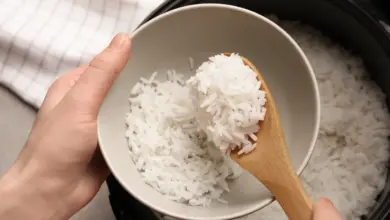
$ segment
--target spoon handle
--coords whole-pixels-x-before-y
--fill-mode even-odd
[[[266,180],[262,179],[261,181],[272,193],[290,220],[311,220],[312,216],[312,207],[313,205],[311,200],[304,189],[303,186],[295,172],[289,169],[282,173],[278,173],[279,179],[273,180]],[[278,170],[282,172],[284,171]]]

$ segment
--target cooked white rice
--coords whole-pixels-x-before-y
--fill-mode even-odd
[[[188,80],[187,82],[191,89],[191,97],[193,97],[193,104],[196,109],[196,120],[201,129],[207,134],[208,139],[216,145],[223,153],[228,153],[238,147],[240,150],[237,154],[247,153],[251,152],[257,145],[252,142],[258,140],[255,134],[259,129],[258,121],[264,120],[266,110],[264,106],[266,101],[266,96],[264,91],[260,90],[261,82],[257,80],[257,74],[250,68],[244,64],[241,58],[238,54],[232,54],[226,57],[223,53],[210,58],[209,62],[204,62],[198,69],[195,75]]]
[[[248,153],[256,147],[248,139],[256,140],[254,133],[258,131],[258,121],[264,119],[265,111],[265,93],[259,90],[261,84],[256,78],[256,73],[244,65],[239,55],[234,54],[230,56],[220,55],[212,57],[198,68],[195,76],[186,81],[174,71],[168,71],[166,81],[159,82],[155,79],[157,72],[148,79],[143,78],[131,89],[130,110],[126,118],[127,129],[126,134],[128,141],[131,156],[144,181],[172,200],[192,205],[208,205],[212,200],[225,201],[220,198],[223,193],[229,191],[228,180],[237,178],[243,170],[228,156],[229,151],[237,146],[241,149],[239,153]],[[193,67],[193,61],[190,57],[190,66]]]

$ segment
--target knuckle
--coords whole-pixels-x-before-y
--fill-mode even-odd
[[[98,55],[91,61],[89,67],[92,69],[102,71],[104,72],[111,71],[110,63],[104,56],[100,55]]]
[[[107,72],[112,73],[112,72],[116,73],[118,71],[116,67],[115,54],[112,54],[115,52],[109,51],[105,51],[105,52],[95,57],[90,63],[89,67],[95,70],[97,70],[103,72]]]
[[[117,73],[120,71],[118,67],[118,56],[120,56],[117,51],[111,49],[106,47],[105,51],[93,58],[94,59],[90,62],[89,67],[95,70],[97,70],[102,72]]]

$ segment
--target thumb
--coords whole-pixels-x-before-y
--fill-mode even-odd
[[[51,85],[41,106],[38,113],[38,118],[48,114],[65,96],[72,87],[77,81],[84,72],[87,66],[82,66],[60,77]]]
[[[123,70],[127,63],[130,55],[131,43],[130,37],[126,34],[118,34],[104,50],[91,61],[85,71],[80,77],[76,83],[67,94],[66,96],[69,106],[75,105],[82,109],[82,111],[87,113],[94,117],[98,114],[98,110],[105,96],[111,87],[119,73]]]
[[[322,198],[314,205],[313,214],[313,220],[342,220],[342,218],[340,214],[331,201],[327,199],[323,198]]]

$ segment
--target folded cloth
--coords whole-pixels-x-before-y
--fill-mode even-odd
[[[119,32],[126,32],[131,33],[151,11],[165,0],[0,0],[0,83],[9,88],[27,102],[36,107],[40,106],[46,94],[47,89],[58,76],[71,70],[83,63],[87,63],[107,45],[115,34]]]

